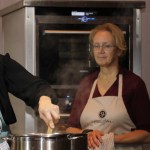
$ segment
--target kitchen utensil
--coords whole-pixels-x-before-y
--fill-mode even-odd
[[[86,134],[70,134],[62,133],[64,134],[56,133],[51,134],[35,133],[30,133],[32,134],[20,135],[14,135],[10,138],[7,138],[7,140],[11,141],[11,150],[87,150],[87,138]]]

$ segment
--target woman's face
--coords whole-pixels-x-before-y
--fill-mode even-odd
[[[93,52],[96,63],[102,67],[105,67],[113,65],[117,65],[118,63],[119,50],[117,48],[115,44],[114,38],[113,37],[111,33],[107,31],[100,31],[98,32],[97,32],[93,39]]]

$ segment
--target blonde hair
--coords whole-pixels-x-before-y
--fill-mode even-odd
[[[106,24],[99,25],[92,30],[91,31],[89,37],[90,46],[91,45],[93,45],[93,39],[96,34],[100,31],[107,31],[111,33],[114,38],[116,46],[120,51],[120,56],[122,56],[126,51],[126,44],[124,35],[122,30],[117,26],[111,23],[104,23]],[[93,49],[91,52],[93,53]]]

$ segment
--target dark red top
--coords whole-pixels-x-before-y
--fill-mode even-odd
[[[131,119],[135,125],[137,129],[146,130],[150,132],[150,101],[148,93],[144,82],[140,77],[128,70],[120,68],[119,74],[123,74],[123,91],[122,95],[123,97],[124,103]],[[93,83],[97,77],[99,72],[100,71],[97,71],[87,76],[81,81],[77,91],[76,95],[72,109],[72,111],[68,121],[68,126],[70,127],[74,127],[81,128],[80,121],[80,116],[87,102]],[[118,76],[117,74],[117,79],[107,92],[106,92],[105,96],[117,96],[118,94]],[[93,97],[97,97],[101,96],[99,92],[97,86],[96,88]]]

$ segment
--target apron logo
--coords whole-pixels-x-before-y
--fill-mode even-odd
[[[106,111],[105,110],[101,110],[99,113],[99,117],[102,118],[104,118],[106,115]]]

